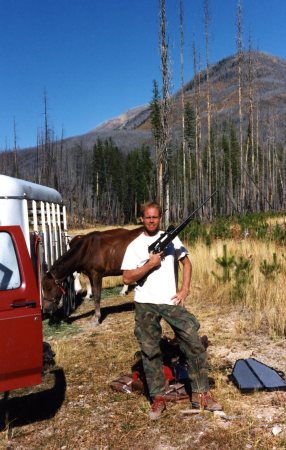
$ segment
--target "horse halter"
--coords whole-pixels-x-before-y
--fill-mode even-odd
[[[43,300],[53,303],[54,303],[60,300],[61,297],[66,294],[66,292],[63,286],[63,283],[59,280],[55,278],[51,271],[50,271],[46,273],[49,274],[52,276],[52,277],[55,283],[58,287],[60,289],[61,295],[62,296],[54,297],[45,297],[44,295]]]
[[[66,292],[62,286],[59,286],[61,292],[61,296],[57,297],[48,297],[44,296],[43,299],[44,300],[49,302],[54,303],[60,300],[60,299]]]

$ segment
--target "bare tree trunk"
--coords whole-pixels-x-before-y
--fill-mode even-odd
[[[233,201],[231,200],[233,197],[233,190],[234,192],[233,185],[233,176],[231,164],[231,142],[229,138],[228,142],[229,154],[228,174],[228,186],[227,190],[229,195],[227,196],[229,203],[229,210],[228,208],[226,212],[229,216],[230,215],[232,214],[233,206]],[[231,199],[230,197],[231,195]]]
[[[271,205],[272,195],[271,185],[272,171],[272,160],[271,156],[272,144],[272,127],[270,115],[268,119],[267,134],[267,150],[266,154],[267,156],[266,165],[265,180],[266,178],[265,192],[266,198]],[[265,210],[268,211],[268,205],[266,202],[265,206]]]
[[[15,116],[13,122],[14,146],[14,176],[17,178],[19,175],[18,156],[17,151],[17,136],[16,125]]]
[[[262,190],[262,186],[261,181],[263,177],[263,171],[261,165],[260,157],[259,152],[259,141],[260,137],[259,132],[259,104],[257,100],[256,106],[255,127],[255,137],[256,135],[255,142],[256,166],[256,176],[257,184],[259,188],[259,193],[257,190],[256,199],[256,211],[260,211],[261,206],[260,201],[260,193]]]
[[[243,61],[242,38],[242,11],[241,7],[240,0],[238,0],[237,11],[237,55],[236,55],[238,71],[238,97],[239,119],[239,135],[240,157],[240,185],[239,206],[241,211],[244,207],[245,193],[245,173],[243,163],[244,163],[243,152],[243,126],[242,103],[242,65]]]
[[[165,0],[159,0],[160,6],[160,50],[161,60],[162,82],[162,92],[161,115],[161,128],[162,132],[161,149],[161,154],[162,158],[159,170],[159,185],[162,189],[161,193],[162,197],[162,202],[164,214],[163,219],[165,227],[168,227],[170,219],[170,215],[169,207],[170,203],[169,176],[169,170],[168,159],[170,152],[170,107],[170,95],[169,91],[170,81],[170,77],[168,55],[168,46],[166,34],[166,15]]]
[[[208,157],[207,170],[207,195],[210,195],[212,188],[212,162],[211,139],[211,96],[210,92],[209,71],[209,22],[210,18],[209,13],[209,5],[208,0],[204,0],[204,15],[205,37],[206,64],[206,75],[207,97],[207,153]],[[208,206],[210,213],[211,218],[211,208],[208,204]]]
[[[188,156],[186,141],[185,130],[185,106],[184,83],[184,42],[183,19],[184,16],[183,11],[183,0],[180,0],[180,57],[181,79],[181,109],[182,131],[182,143],[183,165],[183,216],[186,217],[188,212],[189,198],[189,188],[188,190],[189,185],[187,177],[187,171],[186,169],[188,161],[190,165],[190,160]]]
[[[194,88],[195,110],[195,158],[196,166],[195,175],[195,179],[196,199],[197,203],[201,203],[203,194],[202,189],[203,184],[202,173],[201,150],[201,123],[200,100],[200,73],[197,68],[197,56],[194,38],[193,41],[193,58],[194,80]]]

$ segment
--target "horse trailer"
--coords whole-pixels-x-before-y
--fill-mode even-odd
[[[4,175],[0,175],[0,226],[19,225],[22,230],[33,265],[40,294],[42,298],[41,279],[43,274],[50,269],[53,264],[61,255],[67,251],[69,247],[67,227],[66,210],[63,200],[59,192],[52,188]],[[63,299],[63,304],[65,315],[69,315],[74,308],[75,298],[74,285],[74,278],[69,276],[65,283]]]

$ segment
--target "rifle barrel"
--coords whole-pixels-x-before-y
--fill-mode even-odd
[[[186,219],[173,230],[175,235],[175,233],[177,234],[189,223],[191,219],[196,213],[199,210],[218,192],[216,191],[215,191],[205,199],[205,201],[194,210]]]

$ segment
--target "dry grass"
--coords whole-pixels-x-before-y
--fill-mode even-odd
[[[46,375],[41,386],[13,393],[22,409],[11,412],[10,420],[17,418],[11,425],[11,436],[9,440],[5,431],[0,434],[0,448],[19,450],[77,450],[142,450],[179,450],[208,449],[237,450],[249,448],[259,450],[286,449],[286,399],[284,394],[261,392],[244,396],[227,378],[236,359],[252,357],[286,372],[286,349],[285,338],[270,332],[273,323],[283,322],[285,314],[281,291],[283,292],[283,276],[268,284],[258,270],[260,260],[269,257],[276,248],[251,242],[227,243],[229,250],[238,255],[251,255],[256,264],[251,288],[241,303],[232,303],[228,296],[228,287],[217,283],[210,271],[219,271],[214,259],[222,254],[222,243],[218,243],[209,249],[200,245],[190,249],[194,270],[192,288],[186,307],[198,317],[201,323],[201,334],[207,334],[210,340],[209,357],[212,369],[210,375],[214,382],[213,395],[223,404],[227,420],[206,412],[193,416],[182,413],[191,407],[188,402],[168,405],[168,409],[160,421],[151,424],[148,418],[149,404],[143,395],[117,393],[110,389],[109,383],[120,375],[130,372],[135,351],[139,349],[133,333],[133,293],[124,299],[118,296],[119,289],[109,291],[109,296],[102,301],[103,322],[99,327],[93,328],[90,321],[93,310],[93,302],[85,300],[73,316],[71,324],[63,324],[52,328],[45,323],[45,335],[56,352],[57,365],[62,371],[63,376],[55,394],[53,373]],[[107,287],[119,281],[120,277],[106,280]],[[279,426],[281,431],[276,437],[272,432],[275,426]],[[171,333],[167,326],[163,328],[166,333]],[[30,417],[30,423],[25,423],[26,417]],[[46,400],[41,394],[48,392]],[[280,308],[280,314],[276,314],[276,308]]]
[[[285,438],[273,436],[271,431],[276,424],[283,427],[285,422],[285,398],[280,399],[277,393],[259,393],[243,396],[228,379],[232,364],[238,357],[254,356],[265,361],[271,357],[271,364],[285,370],[286,366],[284,341],[272,341],[268,338],[252,334],[249,330],[247,317],[237,313],[234,307],[213,306],[208,302],[199,305],[198,298],[189,301],[187,307],[199,317],[202,325],[201,333],[207,333],[212,344],[210,348],[211,376],[215,381],[214,394],[222,403],[229,420],[225,420],[206,412],[195,416],[181,414],[191,406],[187,403],[168,405],[168,409],[162,420],[152,424],[147,417],[149,406],[144,396],[123,394],[112,391],[109,386],[109,382],[121,374],[130,372],[137,344],[133,335],[132,295],[127,299],[111,297],[103,301],[103,312],[105,318],[101,326],[95,329],[90,325],[91,302],[85,301],[77,312],[71,325],[72,334],[66,324],[54,329],[53,338],[49,337],[57,356],[57,363],[64,371],[66,389],[63,402],[51,418],[41,421],[36,418],[29,424],[12,427],[12,437],[9,442],[4,431],[0,438],[0,446],[16,450],[63,449],[104,449],[127,450],[137,448],[149,450],[196,449],[226,449],[234,450],[248,448],[264,450],[285,448]],[[44,407],[36,396],[53,385],[51,373],[40,388],[34,388],[35,397],[31,405],[36,410]],[[45,324],[46,331],[51,337],[50,328]],[[25,392],[20,393],[25,397]]]
[[[223,245],[226,244],[228,255],[234,255],[237,259],[241,256],[250,260],[253,268],[250,283],[246,285],[245,294],[240,299],[236,300],[239,306],[247,308],[252,318],[252,330],[257,331],[261,328],[271,336],[285,336],[286,328],[286,306],[284,293],[286,288],[285,276],[286,270],[285,248],[273,243],[250,240],[245,240],[237,241],[217,241],[209,248],[204,245],[200,244],[190,249],[191,258],[194,262],[193,275],[193,290],[199,292],[202,298],[225,304],[233,303],[233,297],[231,297],[231,290],[234,282],[223,284],[217,281],[211,272],[222,275],[222,269],[216,262],[216,258],[223,256]],[[260,264],[265,260],[270,264],[273,260],[274,252],[277,256],[277,260],[280,265],[280,270],[274,274],[273,278],[268,278],[263,275],[260,270]]]

